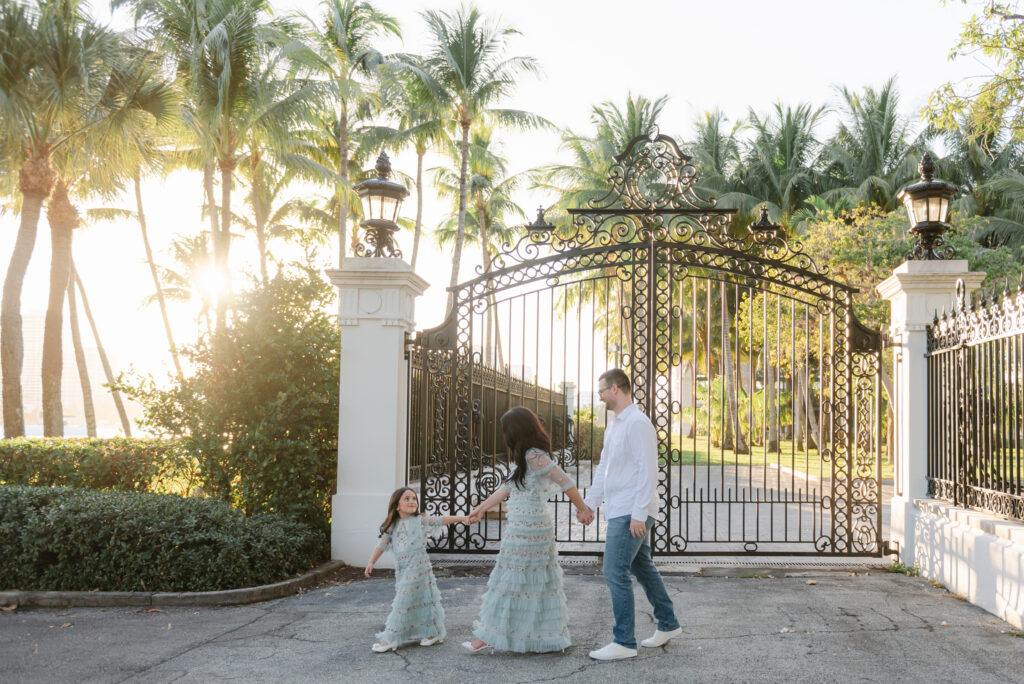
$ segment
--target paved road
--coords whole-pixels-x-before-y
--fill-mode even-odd
[[[631,661],[601,664],[587,658],[587,651],[610,640],[610,605],[601,576],[592,569],[567,565],[566,585],[574,645],[563,654],[527,655],[472,655],[462,652],[457,643],[467,637],[485,587],[485,576],[458,577],[440,568],[438,574],[447,616],[449,642],[432,648],[411,647],[387,654],[373,654],[369,648],[388,611],[394,583],[386,578],[325,586],[302,595],[256,605],[225,608],[185,608],[148,612],[137,609],[28,610],[12,614],[0,612],[0,682],[379,682],[389,684],[405,682],[622,682],[628,679],[647,682],[711,681],[716,682],[1000,682],[1020,681],[1024,642],[1007,624],[922,579],[883,572],[826,569],[796,570],[741,568],[705,572],[713,576],[668,575],[667,582],[685,630],[684,637]],[[652,630],[652,616],[638,593],[640,637]]]

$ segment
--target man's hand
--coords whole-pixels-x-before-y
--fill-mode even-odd
[[[647,533],[646,522],[630,518],[630,532],[633,537],[638,538],[644,537]]]
[[[582,509],[577,509],[577,518],[580,523],[586,526],[593,522],[595,515],[593,510],[586,506]]]

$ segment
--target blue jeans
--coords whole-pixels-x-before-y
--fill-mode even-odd
[[[670,631],[679,627],[672,603],[659,572],[654,566],[651,555],[650,532],[655,520],[648,516],[646,523],[646,535],[639,539],[630,534],[630,515],[608,519],[603,571],[606,583],[610,591],[615,622],[613,633],[614,642],[629,648],[636,648],[634,595],[630,572],[636,577],[653,609],[659,631]]]

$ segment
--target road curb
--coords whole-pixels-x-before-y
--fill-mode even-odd
[[[300,576],[284,581],[266,585],[228,590],[204,592],[153,592],[9,591],[0,591],[0,606],[14,606],[19,608],[115,607],[202,606],[237,605],[261,602],[296,594],[301,590],[318,584],[346,564],[340,561],[330,561]]]

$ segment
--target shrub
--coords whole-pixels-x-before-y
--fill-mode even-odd
[[[605,426],[597,424],[594,411],[589,408],[581,408],[576,411],[575,426],[576,434],[575,438],[580,458],[588,458],[595,462],[599,459],[603,445]]]
[[[145,491],[178,489],[182,493],[189,493],[193,464],[176,442],[171,440],[117,438],[113,439],[78,438],[59,438],[33,439],[17,438],[0,440],[0,484],[60,486],[106,490]]]
[[[195,369],[193,375],[161,389],[151,378],[121,383],[121,389],[144,406],[143,426],[155,434],[175,439],[196,456],[203,488],[210,496],[232,503],[249,515],[273,512],[303,521],[327,531],[330,511],[329,503],[336,479],[340,334],[332,309],[336,295],[314,270],[280,273],[268,283],[236,297],[232,317],[219,336],[204,338],[184,352]]]
[[[279,581],[304,571],[326,557],[326,537],[306,525],[274,515],[262,515],[249,518],[227,504],[210,499],[184,498],[176,495],[42,487],[0,486],[0,589],[88,591],[208,591],[253,586]]]

